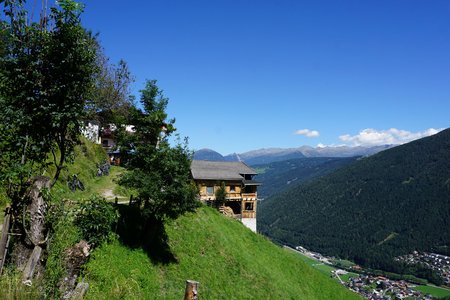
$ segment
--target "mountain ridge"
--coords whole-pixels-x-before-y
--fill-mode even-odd
[[[391,261],[394,256],[415,251],[436,251],[450,255],[450,233],[447,229],[450,225],[450,129],[446,129],[438,134],[405,144],[356,161],[325,176],[303,185],[295,186],[261,203],[258,218],[259,230],[270,237],[292,245],[301,245],[326,254],[354,260],[358,263],[375,267],[390,268]]]
[[[225,156],[214,150],[206,148],[200,149],[194,152],[194,159],[199,160],[237,161],[243,161],[250,165],[264,164],[298,158],[321,157],[342,157],[365,156],[372,155],[384,150],[386,150],[394,147],[397,145],[379,145],[370,147],[358,146],[354,147],[348,146],[336,146],[318,147],[304,146],[293,148],[264,148],[248,151],[240,154],[236,153],[229,154]]]

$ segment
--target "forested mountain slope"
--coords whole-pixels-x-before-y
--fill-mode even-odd
[[[435,251],[450,254],[450,128],[435,135],[384,151],[370,157],[361,159],[328,175],[308,183],[288,190],[261,203],[258,222],[260,231],[272,238],[288,244],[305,246],[324,253],[352,259],[359,263],[375,267],[388,268],[391,264],[390,260],[393,256],[417,250]]]
[[[263,184],[258,189],[258,196],[261,198],[266,198],[277,194],[285,189],[327,174],[356,160],[356,157],[344,158],[329,158],[322,157],[318,158],[302,158],[289,160],[278,162],[274,162],[267,164],[253,166],[258,173],[255,179]]]

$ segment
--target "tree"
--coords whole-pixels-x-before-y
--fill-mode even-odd
[[[108,124],[124,124],[128,122],[129,112],[132,108],[134,104],[134,97],[130,95],[130,86],[134,79],[129,70],[128,65],[124,60],[120,60],[117,65],[111,64],[100,45],[96,43],[97,55],[96,62],[97,68],[97,72],[95,76],[95,82],[92,96],[86,104],[87,113],[86,118],[88,121],[95,120],[104,126]]]
[[[96,55],[93,37],[81,26],[80,17],[83,10],[82,5],[70,0],[58,1],[60,7],[51,7],[50,22],[45,18],[38,23],[27,24],[23,1],[3,1],[5,15],[9,17],[9,22],[3,23],[3,30],[7,31],[5,49],[0,61],[1,72],[0,97],[0,123],[12,142],[5,146],[11,148],[1,152],[11,156],[13,151],[20,153],[20,161],[17,165],[18,157],[11,157],[13,170],[28,164],[28,176],[19,176],[19,185],[23,185],[29,176],[45,166],[45,162],[49,153],[53,153],[53,161],[55,168],[52,185],[56,182],[65,163],[71,154],[80,134],[81,119],[84,113],[85,105],[93,86],[93,76],[96,67],[95,62]],[[51,28],[49,23],[54,24]]]
[[[167,120],[166,108],[168,101],[156,84],[155,79],[146,83],[145,89],[141,90],[141,96],[140,101],[143,109],[135,109],[133,113],[133,123],[135,131],[133,134],[124,135],[120,145],[123,154],[128,154],[127,171],[120,179],[118,183],[136,191],[140,210],[139,214],[142,219],[143,226],[140,239],[143,247],[155,262],[167,262],[175,260],[168,244],[164,224],[169,219],[174,219],[186,212],[194,210],[198,205],[196,198],[197,194],[197,189],[190,177],[191,152],[187,149],[187,141],[179,142],[171,148],[168,139],[175,130],[174,125],[175,119]]]
[[[81,122],[85,109],[85,104],[90,95],[93,85],[93,76],[96,67],[95,62],[96,53],[94,45],[94,38],[81,26],[80,17],[84,6],[71,0],[58,0],[59,7],[51,7],[49,19],[44,12],[39,22],[28,22],[23,0],[0,0],[3,5],[3,11],[8,20],[1,23],[1,31],[0,38],[5,42],[0,49],[0,183],[7,186],[7,193],[11,200],[15,224],[22,229],[21,241],[29,246],[35,246],[29,262],[39,262],[40,254],[46,241],[46,215],[47,205],[44,190],[49,189],[55,184],[65,164],[70,159],[80,134]],[[52,179],[38,175],[47,169],[50,154],[53,159],[54,171]],[[34,267],[29,274],[24,274],[24,278],[31,279]],[[29,212],[29,218],[25,218],[25,212]]]
[[[175,119],[167,120],[166,108],[169,100],[163,96],[163,92],[158,87],[154,79],[146,83],[145,89],[141,91],[141,103],[143,110],[137,112],[134,118],[134,132],[122,147],[133,151],[126,166],[128,170],[120,180],[120,184],[137,191],[139,200],[143,203],[143,215],[148,219],[152,219],[160,225],[167,219],[175,218],[184,213],[192,210],[197,206],[196,195],[196,188],[190,177],[191,152],[187,149],[187,140],[183,143],[179,142],[176,146],[171,147],[167,138],[175,131],[174,125]]]

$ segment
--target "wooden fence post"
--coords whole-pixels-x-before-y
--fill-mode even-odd
[[[6,257],[9,241],[9,234],[11,219],[10,209],[8,206],[5,210],[5,217],[2,229],[2,232],[0,240],[0,275],[1,275],[4,264]]]
[[[187,280],[186,283],[185,295],[184,300],[198,300],[198,288],[199,282],[190,280]]]

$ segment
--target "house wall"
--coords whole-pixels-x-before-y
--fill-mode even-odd
[[[254,232],[257,232],[257,225],[256,218],[244,218],[241,220],[243,224]]]
[[[227,193],[227,202],[225,206],[232,207],[235,217],[239,218],[245,226],[256,232],[256,215],[257,197],[256,186],[245,189],[241,186],[241,182],[235,181],[225,181],[225,189]],[[215,193],[220,187],[221,181],[200,181],[196,180],[199,190],[200,200],[206,202],[211,201],[215,201]],[[212,193],[208,195],[208,191],[207,187],[213,187]],[[230,190],[233,185],[234,190]]]
[[[243,200],[242,203],[242,219],[249,218],[256,218],[256,207],[257,203],[256,199],[254,200],[249,201]]]
[[[89,140],[94,143],[99,144],[101,143],[101,140],[99,136],[99,132],[100,128],[97,124],[89,122],[88,124],[81,129],[82,134]]]
[[[107,138],[103,137],[101,139],[102,146],[105,148],[109,148],[107,149],[115,147],[116,143],[115,145],[115,140],[111,138]]]
[[[199,187],[200,200],[206,201],[207,200],[215,200],[215,194],[216,192],[220,187],[221,182],[213,181],[197,181],[198,189]],[[242,190],[241,183],[237,181],[225,181],[225,190],[227,193],[227,198],[231,199],[235,199],[237,200],[241,198],[241,194]],[[213,192],[210,194],[208,194],[207,189],[207,187],[213,187]],[[232,185],[234,187],[234,191],[230,190]]]

